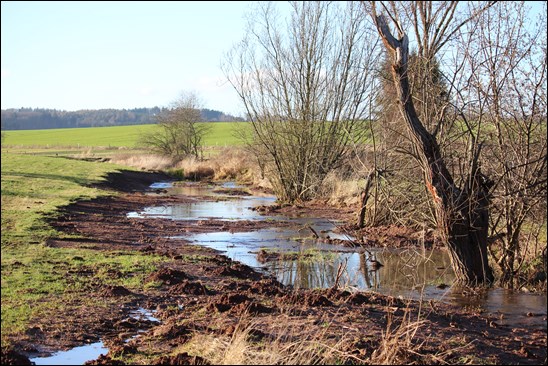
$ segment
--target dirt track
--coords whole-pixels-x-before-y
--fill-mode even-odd
[[[374,350],[379,348],[388,321],[398,324],[404,315],[412,314],[411,319],[416,319],[420,307],[422,323],[411,343],[413,348],[401,350],[397,360],[402,363],[462,363],[468,360],[493,364],[546,364],[546,331],[510,328],[477,314],[468,314],[444,304],[432,302],[420,304],[368,292],[352,293],[338,289],[312,290],[296,290],[282,286],[275,279],[258,273],[211,250],[191,245],[183,240],[164,239],[189,232],[248,231],[276,224],[272,222],[248,221],[227,222],[214,220],[190,221],[127,218],[126,214],[152,204],[190,201],[197,198],[141,193],[150,183],[166,177],[160,175],[134,172],[110,176],[108,188],[123,192],[119,196],[78,202],[62,209],[52,225],[61,231],[79,234],[87,239],[79,240],[51,239],[47,245],[102,250],[132,250],[163,255],[170,260],[146,280],[162,283],[159,287],[151,286],[139,293],[124,288],[109,286],[94,280],[95,268],[88,268],[89,284],[85,295],[103,299],[104,307],[83,306],[76,295],[65,313],[52,312],[49,317],[33,320],[33,327],[13,341],[14,350],[2,350],[2,364],[22,364],[15,357],[38,351],[54,351],[101,340],[109,349],[109,353],[91,364],[121,364],[138,361],[143,363],[172,364],[209,362],[206,358],[196,357],[178,351],[178,347],[199,336],[228,339],[244,325],[248,326],[249,342],[256,343],[309,341],[336,346],[342,351],[341,362],[369,363]],[[153,314],[161,323],[131,318],[129,313],[140,307],[157,311]],[[330,209],[324,212],[344,218],[348,211],[336,212]],[[132,339],[139,329],[146,331]]]

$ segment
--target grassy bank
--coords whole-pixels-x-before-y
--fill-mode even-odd
[[[161,259],[155,256],[121,252],[106,253],[82,249],[78,250],[46,247],[45,242],[49,237],[61,235],[47,224],[46,218],[55,213],[56,209],[78,199],[93,198],[106,193],[97,189],[86,187],[90,183],[100,181],[104,175],[121,167],[117,165],[53,157],[21,154],[3,151],[1,169],[1,298],[2,304],[1,317],[2,347],[8,335],[26,330],[32,318],[54,311],[63,311],[63,307],[76,297],[81,296],[89,279],[77,273],[85,273],[84,268],[95,268],[103,276],[98,280],[104,283],[135,288],[142,285],[142,278],[152,271]],[[116,283],[108,273],[112,270],[137,273],[136,277],[125,277],[125,283]],[[75,274],[68,282],[67,272]],[[91,303],[97,300],[86,298]]]

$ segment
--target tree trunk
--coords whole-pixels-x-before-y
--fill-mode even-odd
[[[413,105],[407,72],[408,48],[408,38],[400,29],[401,39],[394,38],[390,32],[384,16],[374,14],[377,28],[385,46],[392,55],[392,72],[399,102],[399,107],[409,130],[423,170],[426,185],[432,197],[436,211],[436,219],[450,253],[452,266],[458,283],[469,286],[484,284],[490,284],[493,280],[493,275],[487,259],[488,200],[485,188],[481,181],[481,174],[475,161],[471,162],[472,169],[468,187],[464,190],[456,186],[451,175],[446,166],[442,157],[436,140],[433,135],[428,132],[420,120]]]
[[[365,184],[364,189],[361,194],[361,206],[358,219],[358,226],[361,230],[365,225],[365,218],[367,201],[368,201],[370,195],[369,193],[371,185],[372,182],[376,174],[376,170],[372,170],[367,176]]]

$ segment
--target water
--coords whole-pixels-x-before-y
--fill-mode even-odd
[[[82,365],[88,361],[97,359],[101,354],[106,355],[108,352],[108,348],[104,346],[103,342],[99,341],[88,345],[79,346],[66,351],[59,351],[49,356],[30,358],[30,361],[37,365]],[[145,320],[159,324],[161,321],[153,316],[154,311],[148,310],[141,307],[129,313],[131,317],[138,320]],[[139,333],[126,340],[126,341],[139,336]],[[138,333],[145,330],[137,330]]]
[[[171,188],[173,187],[172,183],[168,182],[157,182],[150,185],[149,188],[154,189],[164,189]]]
[[[454,275],[450,269],[449,256],[442,250],[420,252],[408,250],[398,250],[350,248],[318,242],[310,237],[310,233],[307,229],[295,230],[276,228],[243,233],[216,232],[212,233],[203,233],[181,236],[193,243],[221,251],[232,260],[238,261],[266,273],[274,274],[282,284],[305,288],[331,288],[337,280],[339,286],[362,290],[371,289],[388,294],[412,297],[415,291],[419,295],[424,286],[431,292],[437,292],[437,285],[453,283]],[[291,254],[295,259],[279,261],[275,260],[264,263],[257,256],[262,249],[270,253]],[[381,268],[376,268],[375,261],[383,264]],[[333,232],[327,231],[324,235],[334,236]],[[328,227],[324,222],[319,227]]]
[[[213,202],[201,201],[173,206],[149,207],[138,213],[130,213],[129,217],[162,217],[177,220],[192,220],[212,218],[226,220],[283,220],[295,223],[301,229],[274,228],[242,233],[216,232],[184,235],[185,239],[197,244],[218,250],[233,260],[243,263],[265,273],[272,274],[283,284],[303,288],[329,288],[336,283],[342,288],[374,291],[402,298],[439,300],[484,313],[503,317],[498,323],[511,325],[532,326],[546,328],[546,296],[517,292],[496,288],[487,290],[479,296],[463,295],[461,291],[451,287],[454,277],[449,256],[445,250],[391,250],[383,248],[350,248],[322,243],[311,238],[310,226],[323,237],[346,239],[345,235],[334,233],[337,223],[325,219],[309,217],[269,217],[258,214],[252,207],[271,204],[276,200],[272,196],[260,197],[252,196],[228,199],[221,194],[215,194],[211,188],[201,186],[199,195],[212,195],[221,200]],[[271,256],[285,254],[285,260],[260,261],[259,253],[263,250]],[[170,192],[190,195],[188,188],[174,187]],[[228,183],[225,188],[238,187]],[[382,263],[381,268],[374,265],[378,262]],[[526,316],[529,312],[536,316]]]
[[[143,211],[128,213],[128,217],[139,218],[147,217],[152,218],[170,218],[176,220],[191,220],[213,218],[211,219],[232,220],[261,220],[265,218],[257,212],[249,209],[250,207],[273,203],[272,199],[248,199],[244,198],[235,200],[233,198],[230,203],[223,201],[199,201],[183,205],[146,207]]]
[[[174,194],[192,196],[209,196],[214,198],[218,201],[198,201],[181,205],[168,205],[147,207],[139,212],[130,212],[127,216],[131,218],[170,218],[176,220],[216,219],[225,220],[263,220],[265,217],[250,208],[266,205],[269,205],[275,202],[275,197],[271,196],[251,196],[235,197],[216,193],[212,187],[204,186],[203,184],[191,183],[179,186],[174,186],[170,183],[154,183],[149,187],[155,189],[160,188],[165,189],[169,189],[170,194]],[[230,189],[244,188],[231,182],[222,185],[221,188]]]
[[[97,359],[101,354],[106,355],[108,352],[108,348],[104,347],[103,342],[97,342],[92,344],[76,347],[70,350],[57,352],[51,356],[47,357],[42,357],[30,358],[30,361],[37,365],[82,365],[87,361]]]
[[[160,323],[160,320],[151,315],[156,311],[151,311],[141,307],[136,310],[130,313],[130,316],[135,319],[140,320],[146,320],[151,322]]]

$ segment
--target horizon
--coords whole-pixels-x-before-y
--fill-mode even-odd
[[[53,110],[61,112],[69,112],[88,111],[111,110],[125,110],[148,109],[152,109],[157,108],[161,109],[166,108],[170,108],[167,106],[155,106],[151,107],[145,107],[123,108],[90,108],[73,110],[69,110],[54,108],[30,107],[17,107],[1,108],[1,111],[16,110],[23,110],[27,109],[36,110]],[[224,111],[217,109],[203,107],[197,109],[202,110],[208,110],[216,112],[220,112],[228,116],[237,117],[244,117],[237,115],[233,115]]]

